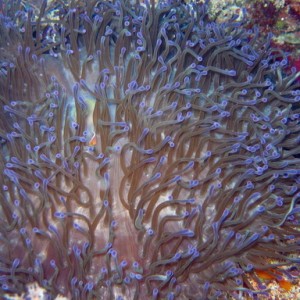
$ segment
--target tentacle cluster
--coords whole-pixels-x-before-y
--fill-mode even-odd
[[[256,29],[246,30],[234,19],[222,24],[208,22],[204,6],[176,1],[147,2],[131,1],[86,1],[47,4],[44,0],[40,8],[23,8],[4,0],[1,18],[0,90],[0,187],[0,294],[24,292],[27,282],[38,282],[52,299],[59,293],[78,299],[172,299],[213,299],[234,293],[249,294],[267,292],[263,287],[255,291],[249,278],[260,281],[254,270],[278,270],[299,263],[300,106],[300,90],[296,80],[300,75],[288,70],[286,54],[269,47],[270,35],[262,43]]]

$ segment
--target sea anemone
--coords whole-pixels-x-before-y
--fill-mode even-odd
[[[228,299],[230,294],[242,297],[268,292],[255,271],[268,272],[292,280],[287,268],[299,264],[300,164],[300,90],[296,71],[288,72],[287,53],[269,47],[271,35],[261,38],[257,29],[247,30],[234,17],[223,24],[209,23],[204,5],[176,0],[143,3],[137,0],[102,1],[90,0],[55,1],[48,5],[46,0],[39,7],[24,5],[19,1],[2,1],[0,33],[1,39],[0,64],[0,154],[0,295],[25,292],[27,283],[38,282],[50,300],[61,294],[71,299]]]

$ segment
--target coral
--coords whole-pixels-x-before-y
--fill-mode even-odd
[[[249,8],[251,16],[251,23],[260,26],[261,29],[264,30],[268,31],[272,29],[272,28],[275,24],[279,14],[279,10],[273,2],[271,1],[266,0],[262,1],[258,0],[251,3],[250,2]]]
[[[292,0],[288,0],[287,3],[287,4],[289,7],[289,11],[291,15],[299,21],[300,19],[300,5],[299,1]]]
[[[273,278],[287,286],[297,278],[284,270],[299,264],[300,132],[300,89],[297,70],[290,67],[285,51],[271,47],[271,35],[260,36],[259,30],[244,28],[243,20],[230,19],[220,24],[209,21],[205,5],[176,1],[142,2],[136,1],[73,1],[42,3],[40,7],[32,8],[19,2],[3,1],[0,29],[0,187],[0,296],[25,293],[30,284],[39,284],[50,300],[61,294],[70,299],[227,299],[230,295],[243,297],[265,295],[268,291],[258,274],[272,273]]]

